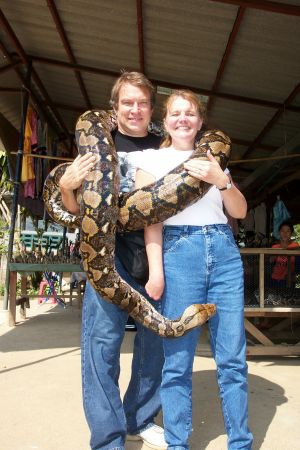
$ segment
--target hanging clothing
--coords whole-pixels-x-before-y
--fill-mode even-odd
[[[33,157],[24,156],[27,154],[31,153],[31,142],[32,132],[31,119],[33,114],[33,110],[31,106],[28,106],[28,109],[26,119],[24,135],[23,154],[24,154],[22,166],[21,179],[22,182],[26,182],[35,178],[33,161]]]
[[[25,198],[34,198],[35,196],[35,179],[30,179],[32,180],[27,180],[24,184],[24,188],[23,193]]]
[[[247,214],[245,218],[241,220],[241,224],[243,225],[245,232],[250,231],[255,231],[255,224],[254,215],[254,211],[255,210],[251,209],[247,212]]]
[[[285,221],[290,219],[292,217],[291,216],[284,203],[280,198],[279,195],[273,207],[273,237],[277,239],[280,239],[279,230],[280,225]]]
[[[35,110],[32,109],[30,120],[31,130],[31,151],[35,149],[38,145],[38,133],[37,135],[38,129],[38,116]]]
[[[238,236],[239,232],[239,226],[238,221],[237,219],[230,216],[226,209],[225,210],[224,212],[227,218],[229,226],[230,225],[232,232],[235,237]]]
[[[267,217],[266,206],[264,202],[263,202],[255,208],[254,212],[255,228],[255,232],[256,234],[266,236],[266,231]]]

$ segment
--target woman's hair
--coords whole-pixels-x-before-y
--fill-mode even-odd
[[[279,231],[281,231],[281,229],[285,226],[289,227],[292,234],[294,231],[294,227],[291,222],[287,221],[285,221],[281,223],[279,227]]]
[[[199,114],[200,118],[205,122],[206,118],[206,107],[200,100],[197,94],[196,94],[190,90],[186,89],[178,90],[173,91],[171,95],[167,99],[164,104],[163,109],[163,120],[165,119],[170,108],[173,102],[176,98],[180,97],[190,102],[195,105],[196,109]],[[171,145],[171,138],[169,134],[165,132],[165,136],[159,148],[168,147]]]
[[[123,71],[120,77],[117,79],[112,88],[111,95],[110,104],[115,110],[118,107],[119,95],[121,87],[127,83],[138,87],[146,89],[149,93],[150,96],[151,106],[153,108],[155,100],[155,89],[151,82],[150,82],[145,75],[139,72],[133,72]]]

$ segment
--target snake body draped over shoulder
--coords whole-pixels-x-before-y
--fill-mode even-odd
[[[115,255],[115,235],[117,231],[141,229],[151,224],[161,222],[175,214],[202,197],[209,189],[211,185],[190,176],[181,164],[157,182],[127,194],[119,193],[119,174],[118,159],[111,134],[116,125],[114,112],[93,110],[85,112],[76,123],[76,141],[80,155],[93,151],[99,159],[84,181],[77,200],[80,205],[80,216],[73,216],[63,206],[58,182],[69,164],[60,164],[48,176],[45,183],[43,197],[49,215],[58,223],[64,226],[81,228],[81,241],[80,248],[84,269],[90,282],[104,299],[117,305],[128,312],[133,318],[162,337],[176,337],[181,336],[193,328],[206,322],[217,311],[214,304],[195,304],[188,307],[180,318],[171,321],[164,317],[142,296],[121,279],[115,269],[114,261]],[[206,154],[209,149],[224,170],[226,168],[231,148],[230,139],[219,130],[211,130],[203,133],[191,157],[207,159]]]

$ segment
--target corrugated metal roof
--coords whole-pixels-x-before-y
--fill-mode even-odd
[[[70,2],[66,0],[0,0],[1,10],[21,45],[28,60],[32,57],[33,67],[43,86],[37,84],[37,79],[32,79],[33,90],[40,107],[53,123],[57,133],[72,132],[79,113],[91,106],[101,108],[108,107],[111,86],[122,68],[145,71],[146,75],[158,85],[172,87],[188,86],[200,93],[210,97],[209,124],[223,129],[231,136],[233,143],[232,160],[265,158],[300,132],[300,1],[290,0],[273,3],[273,11],[268,10],[268,2],[244,2],[231,4],[225,1],[173,0],[146,0],[139,2],[132,0],[74,0]],[[21,90],[25,73],[20,51],[9,32],[2,26],[0,36],[4,56],[0,61],[0,111],[17,129],[20,124],[22,96]],[[240,182],[244,180],[262,163],[258,162],[232,164],[231,171]],[[51,12],[55,6],[73,57],[68,54]],[[299,158],[293,158],[281,173],[291,170],[300,171]],[[158,95],[154,118],[160,118],[164,95]],[[83,80],[84,90],[80,88],[71,58]],[[255,179],[247,196],[256,192]],[[21,65],[9,68],[10,64],[18,61]],[[142,17],[138,12],[138,3],[142,9]],[[51,101],[50,105],[45,96],[45,90]],[[299,6],[297,11],[290,5]]]

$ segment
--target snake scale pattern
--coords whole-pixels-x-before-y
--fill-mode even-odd
[[[81,243],[80,248],[84,269],[90,282],[104,299],[117,305],[128,312],[133,318],[162,337],[180,337],[193,328],[206,322],[217,311],[214,304],[195,304],[188,307],[179,319],[171,320],[164,317],[142,296],[121,279],[114,267],[115,245],[115,234],[117,230],[137,230],[151,224],[161,222],[175,214],[203,196],[211,186],[188,175],[182,164],[152,185],[124,194],[119,194],[119,178],[118,159],[111,134],[116,125],[115,114],[111,111],[92,110],[81,115],[76,125],[76,140],[79,153],[82,155],[90,151],[98,155],[98,161],[84,181],[77,200],[80,205],[80,215],[74,216],[65,209],[62,203],[59,187],[59,181],[69,163],[58,165],[48,176],[45,183],[43,197],[47,211],[54,221],[66,227],[81,227]],[[230,139],[218,129],[204,132],[191,158],[206,158],[207,149],[216,157],[223,170],[227,166],[231,147]]]

